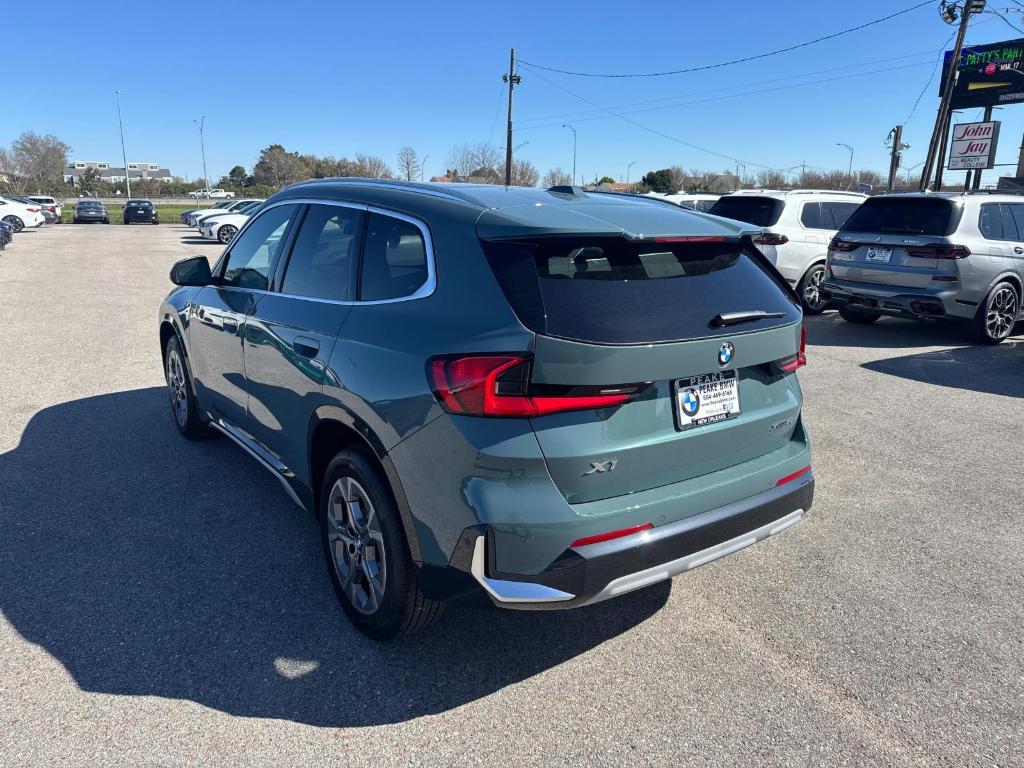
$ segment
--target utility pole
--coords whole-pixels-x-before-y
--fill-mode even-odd
[[[636,164],[637,161],[631,161],[627,166],[626,183],[628,186],[630,179],[630,173],[632,166]]]
[[[854,148],[850,145],[843,143],[836,143],[837,146],[841,146],[848,150],[849,154],[848,176],[852,178],[852,166],[853,162]]]
[[[425,167],[426,163],[429,158],[429,154],[426,154],[421,162],[420,175],[420,180],[422,183],[424,179],[424,175]]]
[[[511,187],[512,165],[513,97],[513,87],[521,82],[520,76],[515,73],[515,52],[513,47],[510,52],[509,72],[502,75],[502,81],[508,83],[508,100],[505,173],[505,185]]]
[[[203,165],[204,180],[206,192],[206,197],[209,198],[210,191],[209,178],[207,172],[205,153],[204,132],[205,114],[199,121],[193,120],[199,131],[201,142],[202,161]]]
[[[941,149],[943,156],[950,117],[950,105],[952,94],[957,78],[962,49],[970,17],[984,9],[984,0],[966,0],[964,7],[960,12],[960,22],[955,45],[942,91],[942,96],[920,179],[919,190],[926,191],[929,187],[933,166],[935,166],[936,183],[941,189],[941,159],[936,166],[936,161]],[[956,9],[950,4],[945,7],[945,17],[954,21]]]
[[[125,144],[122,117],[119,102],[119,90],[115,90],[115,98],[117,109],[122,149],[122,154],[125,174],[127,198],[131,199],[130,178],[126,156]]]
[[[887,184],[887,190],[892,191],[894,186],[896,175],[900,167],[902,156],[902,151],[910,146],[902,143],[902,135],[903,125],[897,125],[889,132],[889,138],[892,142],[891,147],[891,155],[890,166]]]
[[[562,128],[568,128],[572,131],[573,137],[573,158],[572,169],[573,167],[572,176],[572,186],[575,186],[576,182],[576,177],[577,135],[575,127],[563,123]]]

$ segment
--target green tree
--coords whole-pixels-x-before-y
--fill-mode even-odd
[[[648,172],[641,180],[641,184],[652,191],[664,194],[673,194],[679,191],[681,187],[679,184],[680,180],[671,168]]]
[[[247,173],[244,167],[240,165],[235,165],[229,172],[226,178],[229,186],[236,187],[243,187],[247,186],[251,183],[251,179]]]
[[[305,158],[294,152],[288,152],[281,144],[272,144],[262,150],[254,168],[253,176],[255,183],[274,187],[279,189],[283,187],[311,177],[312,173]]]
[[[614,184],[615,180],[611,177],[606,175],[600,178],[597,183],[600,185],[605,184]]]

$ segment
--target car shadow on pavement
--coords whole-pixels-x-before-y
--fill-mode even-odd
[[[327,578],[314,517],[291,503],[271,476],[225,438],[190,443],[176,434],[162,388],[150,388],[81,399],[43,409],[31,418],[16,448],[0,456],[0,609],[16,630],[59,660],[83,691],[191,700],[233,715],[278,718],[322,726],[362,726],[398,722],[459,707],[573,658],[651,618],[666,602],[671,588],[667,582],[621,599],[574,611],[531,612],[449,609],[439,622],[421,634],[398,643],[378,644],[363,637],[344,618]]]
[[[1024,340],[1017,341],[1012,339],[995,346],[980,346],[953,348],[873,361],[862,364],[865,369],[916,381],[984,393],[1024,398]]]
[[[871,325],[858,325],[845,321],[835,311],[816,316],[804,316],[807,330],[807,342],[809,346],[828,346],[870,348],[902,348],[967,345],[971,343],[965,324],[931,321],[926,322],[899,318],[883,317]]]
[[[211,246],[224,245],[215,240],[192,236],[183,236],[180,241],[186,245],[204,245]]]

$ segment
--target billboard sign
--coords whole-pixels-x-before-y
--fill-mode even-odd
[[[1006,41],[963,47],[958,67],[958,78],[953,90],[951,105],[952,110],[1005,105],[1024,102],[1024,38]],[[940,82],[940,96],[950,65],[953,51],[945,51],[943,77]]]
[[[953,126],[948,165],[948,170],[991,169],[994,165],[995,155],[1000,123],[996,121],[958,124]]]

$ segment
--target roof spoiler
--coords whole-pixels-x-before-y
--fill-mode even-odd
[[[549,193],[580,198],[584,197],[586,192],[582,187],[567,185],[556,185],[548,188],[547,190]]]

